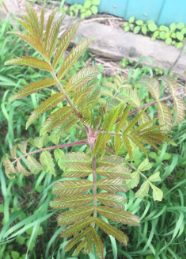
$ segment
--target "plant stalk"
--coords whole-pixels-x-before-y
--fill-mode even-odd
[[[97,192],[96,181],[96,156],[94,156],[93,159],[92,167],[93,169],[93,189],[94,203],[94,218],[98,217],[97,216],[97,210],[96,212],[97,202],[96,196]]]
[[[26,154],[20,157],[11,163],[12,164],[16,163],[17,161],[29,155],[41,152],[47,150],[54,150],[52,149],[67,147],[77,145],[84,144],[88,144],[88,141],[87,140],[83,140],[81,141],[70,143],[59,145],[54,146],[41,149],[37,150],[34,151]]]

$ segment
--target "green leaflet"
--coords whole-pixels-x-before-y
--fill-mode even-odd
[[[74,222],[76,222],[91,215],[94,211],[94,207],[92,206],[86,206],[88,207],[84,207],[65,212],[61,214],[57,217],[58,224],[61,226],[64,225],[68,225]]]
[[[174,96],[173,98],[174,102],[175,112],[175,121],[173,122],[173,126],[177,126],[177,125],[181,124],[185,117],[185,105],[183,100],[177,96]]]
[[[93,195],[85,194],[80,194],[78,195],[74,195],[66,197],[59,198],[55,199],[50,202],[50,206],[54,208],[64,209],[67,208],[71,208],[80,207],[89,204],[93,201],[94,198]]]
[[[59,109],[55,112],[51,114],[43,124],[41,129],[40,132],[41,135],[52,130],[54,128],[61,124],[62,122],[66,121],[67,118],[70,117],[71,114],[73,110],[70,106],[66,106]]]
[[[27,141],[21,141],[18,145],[18,147],[23,154],[26,154],[27,145]]]
[[[155,173],[149,177],[149,180],[150,182],[154,182],[161,181],[160,174],[159,170],[158,172]]]
[[[96,85],[98,82],[99,81],[95,78],[93,78],[93,79],[87,82],[86,82],[77,89],[74,95],[74,104],[77,105],[81,103],[89,94]]]
[[[44,79],[42,80],[41,80],[37,82],[32,83],[31,85],[27,85],[17,93],[15,93],[11,98],[10,96],[9,100],[20,99],[27,96],[31,94],[39,91],[45,88],[56,84],[57,82],[53,79]]]
[[[158,102],[157,105],[158,110],[159,124],[161,125],[165,125],[160,128],[163,130],[169,132],[171,130],[172,122],[171,124],[172,118],[170,108],[165,104],[162,102]]]
[[[134,126],[145,111],[145,110],[141,111],[140,111],[138,115],[130,122],[128,126],[123,132],[123,134],[127,134]]]
[[[60,236],[65,238],[66,237],[70,237],[68,236],[74,235],[88,226],[89,226],[93,223],[95,219],[93,217],[89,217],[86,219],[84,219],[72,225],[65,229],[64,228],[60,234]]]
[[[117,124],[115,128],[115,132],[118,133],[126,120],[128,116],[128,114],[132,106],[133,105],[129,105],[123,113],[121,117],[119,122]]]
[[[123,184],[124,180],[119,178],[113,179],[107,178],[109,179],[102,179],[98,181],[96,182],[98,183],[96,183],[99,188],[106,191],[114,193],[112,192],[124,192],[128,191],[128,187]]]
[[[5,62],[5,65],[16,65],[29,66],[51,72],[52,70],[50,64],[44,61],[45,60],[40,60],[36,58],[31,57],[27,57],[23,56],[22,58],[12,59]],[[51,80],[55,81],[56,80],[50,79]]]
[[[19,32],[9,32],[9,34],[13,34],[17,36],[28,43],[30,45],[37,51],[48,61],[49,61],[49,58],[46,50],[41,42],[37,40],[37,39],[32,36],[25,33]],[[10,61],[8,61],[4,64],[11,64]],[[27,57],[23,57],[24,59]],[[37,62],[41,61],[43,60],[40,60]],[[32,59],[34,58],[29,58]],[[21,59],[16,59],[19,60]],[[29,59],[28,57],[27,59]]]
[[[138,170],[140,171],[144,171],[148,170],[152,168],[152,165],[147,158],[138,166]]]
[[[121,144],[122,144],[120,135],[115,135],[115,151],[116,157],[119,153],[121,148]]]
[[[168,75],[165,75],[160,78],[160,79],[164,81],[169,88],[173,96],[175,93],[178,89],[178,87],[177,80],[172,77]]]
[[[92,236],[94,243],[96,247],[96,251],[99,258],[99,259],[103,259],[103,255],[104,249],[102,242],[99,236],[94,228],[92,228]]]
[[[93,185],[94,184],[90,181],[86,180],[71,180],[69,181],[59,182],[55,184],[54,183],[53,190],[53,194],[54,194],[61,197],[62,196],[67,196],[81,193],[89,190]]]
[[[147,195],[149,191],[149,182],[147,179],[141,186],[139,190],[135,193],[135,197],[138,198],[143,198],[143,197],[147,196]]]
[[[107,223],[103,220],[100,218],[95,218],[96,225],[97,225],[105,232],[110,235],[111,235],[117,239],[125,245],[127,245],[128,239],[128,238],[123,232],[119,230],[115,227]]]
[[[69,153],[65,154],[59,163],[61,168],[64,168],[72,165],[72,167],[74,163],[83,164],[89,166],[90,166],[92,162],[91,158],[87,154],[78,152],[71,152],[73,153]]]
[[[140,176],[139,172],[136,171],[131,174],[132,179],[126,180],[126,184],[129,189],[133,189],[135,186],[136,188],[140,181]]]
[[[123,210],[124,210],[124,206],[127,201],[123,196],[115,194],[109,193],[100,193],[96,195],[96,197],[98,200],[99,201],[103,204],[109,207],[117,208]]]
[[[40,163],[33,157],[33,156],[29,155],[27,157],[27,166],[31,172],[31,173],[36,174],[40,173],[39,172],[39,171],[44,170]]]
[[[61,149],[57,148],[54,150],[54,156],[56,161],[59,161],[57,160],[61,161],[62,157],[63,159],[64,153]]]
[[[90,109],[99,101],[100,97],[100,89],[99,85],[93,88],[93,89],[86,97],[78,106],[79,109],[84,110],[86,109],[86,111]]]
[[[43,36],[44,22],[44,17],[45,13],[44,5],[41,11],[40,22],[40,35],[42,39]]]
[[[51,29],[50,32],[48,39],[48,52],[49,58],[51,58],[56,45],[56,43],[60,27],[65,17],[65,15],[61,15],[63,16],[59,17]]]
[[[131,161],[132,161],[133,157],[132,159],[133,155],[132,157],[132,147],[128,138],[127,135],[123,134],[122,138],[123,136],[123,141],[125,146],[127,150]]]
[[[26,124],[26,129],[43,113],[52,108],[62,101],[65,99],[63,98],[65,98],[63,93],[57,93],[53,95],[46,100],[41,104],[40,103],[39,107],[34,110],[31,114]]]
[[[50,15],[47,21],[47,24],[45,34],[44,43],[46,50],[48,45],[48,40],[51,28],[54,18],[54,17],[56,13],[57,9],[54,9],[52,13]]]
[[[55,68],[59,62],[64,53],[68,46],[70,42],[74,36],[77,30],[78,26],[77,22],[68,32],[64,34],[64,35],[61,39],[56,50],[54,58],[52,65],[53,69],[55,69]]]
[[[145,154],[147,158],[148,156],[148,154],[145,148],[142,144],[138,139],[138,136],[130,135],[129,136],[130,138],[137,147],[139,147],[139,149],[141,149]]]
[[[111,131],[111,130],[115,123],[118,117],[118,113],[120,108],[120,106],[118,106],[113,109],[111,111],[108,115],[106,122],[105,121],[104,131],[108,132]]]
[[[105,156],[102,158],[98,158],[97,161],[99,164],[99,166],[106,165],[114,164],[116,165],[120,165],[124,163],[124,159],[122,157],[116,156],[118,157],[114,156]]]
[[[153,97],[157,100],[159,99],[161,92],[161,90],[158,80],[154,79],[156,78],[146,77],[142,77],[144,78],[140,79],[139,83],[145,87],[147,88],[147,89]]]
[[[73,246],[77,244],[77,242],[78,242],[84,237],[88,235],[92,230],[92,228],[90,227],[88,228],[82,232],[76,235],[70,240],[68,242],[65,246],[65,251],[69,251]],[[63,238],[63,235],[62,236]]]
[[[89,166],[82,164],[77,163],[73,163],[73,164],[66,166],[65,167],[64,171],[66,172],[63,173],[63,177],[71,178],[75,177],[77,178],[84,177],[89,175],[93,172],[92,168],[89,167]]]
[[[80,43],[74,48],[72,50],[69,54],[65,59],[58,72],[58,80],[61,80],[69,70],[82,54],[86,49],[89,46],[90,42],[94,39],[87,39]]]
[[[48,173],[56,176],[55,172],[54,163],[51,155],[50,152],[45,150],[45,151],[42,152],[40,156],[40,160],[41,164],[46,172]]]
[[[101,166],[96,169],[96,171],[99,175],[110,178],[114,178],[129,179],[131,178],[131,173],[130,175],[131,170],[129,168],[118,165],[111,165],[107,166]]]
[[[40,34],[39,25],[39,23],[37,15],[35,11],[27,1],[26,3],[26,9],[28,14],[30,18],[33,22],[38,33]]]
[[[150,185],[153,190],[153,199],[156,201],[162,201],[163,197],[163,193],[162,190],[155,186],[154,184],[150,183]]]
[[[138,107],[136,108],[140,107],[140,104],[141,102],[139,94],[135,88],[134,90],[130,88],[124,88],[122,92],[122,95],[119,95],[117,96],[135,107]]]
[[[133,226],[139,226],[139,222],[140,222],[139,218],[135,215],[132,214],[126,211],[121,211],[118,209],[105,207],[102,206],[98,206],[97,208],[97,212],[101,215],[107,218],[117,222]]]
[[[67,84],[65,88],[65,91],[68,92],[72,91],[76,89],[81,86],[87,82],[91,80],[92,82],[92,84],[96,84],[98,81],[95,77],[100,73],[99,69],[96,67],[87,67],[89,68],[84,68],[77,73],[78,74],[73,75]],[[89,87],[90,89],[91,85],[89,82]],[[88,89],[88,87],[86,84],[84,88],[86,88],[86,85]]]

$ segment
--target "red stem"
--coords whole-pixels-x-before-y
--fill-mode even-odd
[[[41,152],[45,150],[51,150],[53,149],[67,147],[77,145],[84,144],[88,144],[88,141],[87,140],[83,140],[81,141],[70,143],[59,145],[54,146],[41,149],[37,150],[34,151],[26,154],[20,157],[11,163],[13,164],[17,162],[19,160],[29,155]]]
[[[94,203],[94,218],[98,217],[97,216],[97,212],[96,209],[97,205],[97,201],[96,196],[97,192],[96,181],[96,156],[94,156],[93,159],[92,163],[93,173],[93,189]]]

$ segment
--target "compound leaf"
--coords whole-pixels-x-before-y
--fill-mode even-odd
[[[172,118],[170,109],[167,105],[162,102],[158,102],[157,105],[158,110],[159,124],[162,125],[161,129],[168,132],[171,130],[172,123],[171,122]]]
[[[75,24],[68,32],[64,34],[64,35],[61,39],[58,45],[57,49],[55,53],[54,59],[52,65],[53,69],[55,69],[55,68],[59,62],[64,53],[68,46],[70,42],[74,36],[77,30],[78,26],[78,24]]]
[[[95,220],[93,217],[89,217],[86,219],[84,219],[72,225],[65,229],[64,228],[60,234],[60,236],[65,238],[66,237],[70,237],[68,236],[74,235],[88,226],[92,224]]]
[[[107,179],[102,179],[96,182],[97,186],[103,190],[110,192],[124,192],[128,191],[128,187],[123,184],[124,180],[119,178],[113,179],[109,178]]]
[[[124,206],[127,201],[123,196],[115,194],[107,193],[100,193],[96,195],[96,197],[98,200],[100,202],[105,205],[109,207],[117,208],[123,210],[124,210]]]
[[[58,198],[55,199],[50,202],[50,206],[54,208],[64,209],[67,208],[71,208],[80,207],[88,204],[92,202],[94,198],[94,196],[93,195],[85,194],[81,194],[77,195],[74,195],[66,197]]]
[[[65,91],[68,92],[72,91],[81,86],[88,81],[89,81],[97,76],[100,72],[98,68],[96,67],[87,67],[89,68],[84,68],[77,73],[78,74],[73,75],[67,84],[65,88]]]
[[[142,198],[146,196],[147,196],[147,195],[149,191],[149,181],[148,180],[144,182],[141,186],[139,190],[135,193],[135,197],[138,198]]]
[[[92,228],[92,236],[94,243],[96,247],[97,254],[99,258],[99,259],[103,259],[103,255],[104,249],[102,242],[99,236],[94,228]]]
[[[61,197],[64,196],[74,195],[77,194],[88,191],[89,189],[93,187],[93,183],[91,181],[85,180],[71,180],[69,181],[59,182],[55,184],[54,183],[53,190],[53,194],[54,194]]]
[[[185,105],[183,100],[177,96],[174,96],[173,98],[174,102],[175,112],[175,121],[173,122],[173,126],[177,126],[177,125],[181,124],[185,117]]]
[[[120,211],[119,209],[113,208],[109,208],[104,206],[98,206],[97,208],[97,212],[101,215],[111,220],[116,221],[116,222],[125,224],[133,226],[139,226],[139,224],[140,220],[139,220],[138,216],[132,214],[126,211]]]
[[[5,65],[17,65],[30,66],[36,68],[37,68],[51,72],[52,70],[50,64],[43,60],[40,60],[36,58],[31,57],[27,57],[23,56],[22,58],[12,59],[5,62]],[[51,78],[50,80],[52,80]]]
[[[125,245],[127,245],[128,239],[128,238],[123,232],[119,230],[115,227],[107,223],[103,220],[100,218],[95,218],[96,225],[98,225],[103,231],[109,235],[111,235],[115,238],[121,242]]]
[[[41,135],[52,130],[54,128],[61,124],[62,122],[66,121],[67,118],[70,117],[71,114],[73,110],[72,109],[70,106],[66,106],[59,109],[55,112],[51,114],[43,124],[41,129],[40,132]]]
[[[144,77],[137,83],[139,83],[145,87],[146,87],[146,88],[155,99],[158,100],[160,96],[161,92],[161,90],[158,80],[154,78],[150,77]]]
[[[106,166],[101,166],[96,169],[96,172],[100,175],[104,177],[113,178],[130,179],[131,179],[131,173],[130,175],[131,170],[129,168],[118,165],[110,165]]]
[[[13,96],[9,98],[9,100],[20,99],[27,96],[31,94],[39,91],[45,88],[56,84],[56,81],[52,79],[45,79],[41,80],[37,82],[32,83],[31,85],[27,85],[22,89],[18,92],[13,95]]]
[[[86,207],[79,208],[77,209],[73,209],[69,211],[65,212],[61,214],[57,217],[58,224],[61,226],[64,225],[68,225],[85,218],[91,215],[94,211],[94,207],[92,206],[88,206]]]
[[[93,39],[86,39],[80,43],[74,48],[72,50],[69,54],[65,59],[58,72],[58,79],[61,80],[66,74],[69,70],[82,54],[86,49],[89,45],[92,40]]]
[[[49,151],[46,150],[42,152],[40,156],[40,160],[41,164],[46,172],[53,175],[56,175],[55,172],[54,162],[53,161],[52,156]]]
[[[57,93],[53,95],[47,99],[36,108],[31,114],[26,124],[26,129],[43,113],[52,108],[62,101],[65,99],[63,98],[65,98],[63,93]]]

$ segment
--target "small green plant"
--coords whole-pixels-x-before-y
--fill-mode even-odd
[[[135,21],[135,17],[134,16],[129,19],[129,21],[124,23],[124,28],[125,32],[129,31],[129,30],[134,32],[134,34],[143,33],[141,34],[147,35],[153,40],[159,39],[164,41],[168,45],[173,45],[178,48],[180,48],[183,46],[183,42],[186,36],[186,26],[182,22],[175,24],[177,23],[171,23],[169,27],[162,25],[159,28],[152,19],[146,22],[146,24],[141,20],[139,20]]]
[[[131,59],[123,58],[119,64],[124,68],[125,68],[129,65],[131,65],[135,62]]]
[[[76,17],[77,17],[79,10],[81,14],[81,19],[83,19],[92,15],[92,14],[96,15],[98,12],[98,7],[96,6],[100,5],[100,4],[99,0],[85,0],[85,1],[84,5],[76,4],[72,5],[70,8],[70,15],[73,16],[74,16],[74,13]]]
[[[69,251],[78,244],[72,255],[78,255],[81,251],[86,254],[91,253],[94,244],[99,258],[104,259],[104,248],[99,234],[99,228],[106,233],[114,237],[124,245],[128,243],[128,236],[110,223],[114,221],[131,226],[139,226],[139,217],[125,210],[126,200],[121,194],[139,186],[141,176],[146,179],[135,194],[135,198],[144,198],[151,191],[154,200],[162,201],[163,193],[154,183],[161,181],[160,172],[156,171],[148,176],[143,172],[151,169],[152,165],[148,159],[148,153],[145,145],[147,144],[156,149],[165,142],[177,145],[167,136],[172,127],[182,123],[185,115],[184,111],[185,107],[183,100],[177,94],[178,86],[176,80],[169,76],[161,77],[170,90],[171,95],[160,99],[161,91],[159,83],[154,77],[144,77],[137,83],[149,91],[154,100],[150,103],[141,106],[142,101],[136,87],[126,84],[126,78],[116,75],[113,82],[108,82],[105,86],[110,93],[104,106],[100,105],[100,98],[105,95],[101,90],[98,77],[99,71],[96,67],[86,67],[73,76],[67,76],[68,72],[89,45],[93,39],[87,39],[76,45],[60,65],[60,61],[71,40],[77,31],[78,25],[76,24],[65,34],[56,46],[60,26],[65,16],[59,17],[55,22],[54,18],[56,10],[52,12],[48,19],[45,34],[43,33],[44,25],[44,7],[41,12],[40,24],[34,9],[27,3],[27,10],[28,16],[24,16],[25,20],[17,19],[28,33],[12,32],[32,46],[42,56],[38,58],[32,57],[25,57],[12,59],[6,62],[6,65],[18,65],[34,67],[48,72],[48,77],[39,81],[26,86],[10,98],[10,100],[23,98],[49,87],[54,87],[59,90],[39,105],[31,114],[26,124],[26,129],[46,111],[55,108],[44,122],[40,130],[40,137],[32,138],[15,144],[10,153],[3,160],[6,174],[10,179],[12,175],[20,173],[27,176],[43,171],[58,178],[53,186],[53,194],[58,196],[50,202],[50,206],[61,211],[57,218],[58,224],[62,226],[71,225],[60,232],[60,237],[65,238],[73,236],[65,246],[65,251]],[[60,139],[71,127],[76,127],[79,131],[84,133],[84,138],[72,143],[59,144]],[[157,104],[158,117],[152,120],[146,111],[152,104]],[[138,148],[147,156],[136,168],[132,164],[138,154]],[[176,111],[173,124],[170,108],[163,101],[173,98]],[[84,145],[84,151],[64,153],[61,148]],[[27,153],[28,145],[40,149]],[[49,141],[53,142],[55,146],[48,146]],[[54,149],[54,160],[50,151]],[[38,156],[33,156],[41,152],[38,162]],[[109,223],[105,218],[112,220]],[[21,152],[22,156],[16,157]]]
[[[156,69],[154,70],[156,75],[163,75],[164,72],[163,71],[160,67],[156,67],[158,68],[154,68]]]

